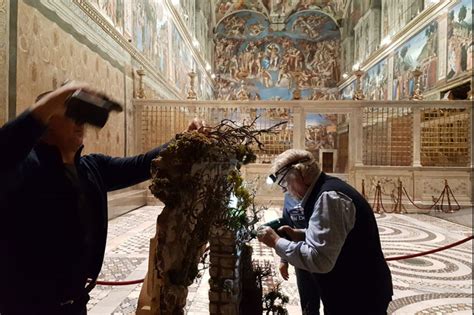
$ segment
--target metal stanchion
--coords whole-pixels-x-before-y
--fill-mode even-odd
[[[382,213],[386,212],[384,207],[382,203],[382,194],[381,190],[380,181],[378,181],[376,187],[374,201],[374,203],[372,207],[375,213]]]
[[[397,198],[392,210],[392,212],[397,213],[407,213],[407,211],[405,207],[404,207],[402,203],[403,187],[402,181],[399,179],[398,178],[397,194]]]

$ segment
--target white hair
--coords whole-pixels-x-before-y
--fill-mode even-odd
[[[306,185],[310,185],[320,174],[321,172],[320,168],[311,152],[305,150],[295,149],[290,149],[277,156],[272,166],[271,171],[272,174],[276,173],[277,171],[290,164],[295,163],[292,167],[292,169],[298,170],[301,174]]]

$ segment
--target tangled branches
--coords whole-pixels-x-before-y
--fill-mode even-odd
[[[233,164],[237,170],[243,165],[256,161],[256,156],[252,149],[252,145],[257,145],[259,149],[264,149],[264,145],[259,139],[260,135],[277,132],[277,128],[287,122],[281,122],[266,129],[256,129],[257,116],[249,125],[239,125],[234,121],[227,119],[222,120],[219,124],[213,127],[204,127],[199,131],[187,132],[177,135],[152,163],[152,177],[153,181],[150,189],[155,196],[166,204],[171,204],[177,201],[179,195],[191,193],[203,181],[193,169],[197,165],[207,164],[207,166],[216,169],[228,167],[229,162]]]
[[[245,145],[248,143],[256,143],[260,150],[264,150],[264,144],[260,141],[258,137],[263,134],[273,134],[278,132],[278,127],[287,123],[287,121],[283,121],[272,126],[266,129],[256,129],[257,124],[256,123],[260,116],[257,116],[249,125],[238,125],[235,121],[228,119],[222,120],[220,124],[212,128],[205,128],[207,132],[208,137],[219,141],[223,141],[226,146]]]

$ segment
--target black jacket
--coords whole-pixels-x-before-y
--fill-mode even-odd
[[[355,225],[348,235],[337,259],[334,267],[329,273],[319,274],[318,278],[321,290],[321,297],[325,308],[332,314],[379,314],[378,311],[386,307],[392,298],[393,292],[391,274],[383,255],[376,221],[372,209],[364,197],[348,184],[337,178],[322,173],[317,181],[305,206],[306,227],[313,211],[316,202],[324,191],[334,191],[342,193],[351,198],[355,206],[356,212]]]
[[[82,149],[76,154],[75,163],[80,185],[87,198],[90,212],[86,222],[78,210],[78,191],[66,177],[60,153],[57,148],[39,141],[46,128],[27,111],[0,129],[0,197],[0,314],[3,307],[20,306],[25,308],[26,313],[30,306],[37,311],[28,314],[42,313],[39,310],[57,306],[60,302],[75,298],[82,293],[87,278],[96,278],[100,271],[104,255],[107,231],[107,192],[127,187],[149,179],[151,160],[156,157],[161,148],[157,148],[145,154],[126,158],[114,158],[100,154],[80,155]],[[84,234],[86,229],[93,234],[93,243],[88,250],[92,257],[86,266],[84,259],[86,250],[84,239]]]

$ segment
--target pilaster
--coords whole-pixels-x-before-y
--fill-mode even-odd
[[[9,24],[10,2],[9,0],[4,1],[0,1],[0,127],[8,120],[8,92],[9,60]]]

